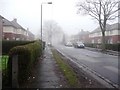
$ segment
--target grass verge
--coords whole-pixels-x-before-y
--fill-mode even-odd
[[[2,55],[4,56],[0,56],[0,71],[3,70],[7,69],[7,65],[8,59],[9,58],[8,55]]]
[[[78,88],[79,86],[79,82],[77,77],[76,74],[72,69],[63,59],[58,52],[54,49],[52,49],[53,56],[59,66],[60,69],[63,73],[68,82],[68,85],[69,83],[70,87],[72,87],[75,88],[73,87]]]

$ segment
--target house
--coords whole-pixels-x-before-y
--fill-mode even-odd
[[[111,44],[120,43],[120,23],[116,23],[114,24],[110,24],[112,25],[107,24],[105,34],[106,38],[105,36],[106,43]],[[89,34],[89,39],[90,43],[101,43],[102,41],[102,33],[100,27],[97,28]]]
[[[29,32],[20,25],[18,23],[16,18],[14,19],[12,20],[14,21],[10,21],[0,15],[1,21],[2,19],[2,24],[0,30],[1,28],[2,34],[2,39],[5,40],[26,40],[30,37],[34,35],[29,31]],[[33,38],[28,39],[31,40],[29,39],[33,40]],[[29,34],[30,33],[32,34]]]
[[[89,33],[91,32],[87,31],[81,30],[78,34],[74,35],[71,36],[71,42],[73,42],[73,43],[78,41],[82,41],[84,43],[89,43]]]
[[[3,35],[2,39],[7,40],[14,40],[15,39],[14,36],[15,38],[14,32],[17,30],[15,28],[10,21],[9,21],[3,17],[2,22],[2,35]]]
[[[82,41],[84,43],[89,43],[89,33],[91,32],[87,31],[81,30],[78,35],[79,35],[79,41]]]
[[[12,24],[15,28],[14,35],[15,35],[14,39],[17,40],[27,40],[27,32],[22,26],[17,23],[17,19],[13,19],[15,20],[11,21]]]
[[[0,40],[2,40],[2,35],[3,37],[2,33],[3,29],[2,31],[2,22],[3,18],[4,17],[0,16]]]

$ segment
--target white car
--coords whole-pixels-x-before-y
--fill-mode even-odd
[[[68,42],[64,45],[67,46],[73,47],[72,46],[74,45],[70,42]]]

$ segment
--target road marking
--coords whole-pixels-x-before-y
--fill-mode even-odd
[[[111,66],[104,66],[104,68],[108,69],[118,74],[118,68]]]

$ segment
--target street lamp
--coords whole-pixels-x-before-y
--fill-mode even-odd
[[[43,53],[43,48],[42,35],[42,4],[52,4],[52,2],[47,2],[45,3],[41,3],[41,39],[42,51],[42,55]]]

